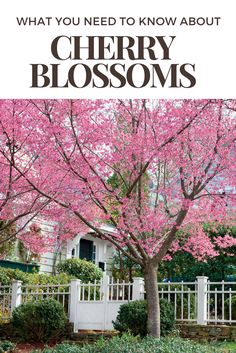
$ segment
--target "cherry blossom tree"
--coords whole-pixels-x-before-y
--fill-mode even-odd
[[[235,197],[235,101],[211,100],[112,100],[108,101],[94,100],[20,100],[2,102],[1,116],[8,121],[1,133],[2,146],[0,150],[1,158],[19,179],[19,187],[27,191],[27,197],[32,201],[37,198],[37,207],[44,207],[39,211],[41,215],[65,225],[61,235],[64,239],[82,230],[89,229],[94,231],[96,236],[109,241],[121,252],[142,267],[144,275],[148,312],[148,329],[150,334],[159,337],[160,333],[160,319],[157,280],[157,273],[160,262],[182,246],[197,256],[217,256],[217,252],[202,229],[203,222],[234,223]],[[100,225],[106,221],[114,226],[114,232],[102,232]],[[234,239],[227,238],[227,247],[234,244]],[[224,246],[224,238],[217,243]],[[11,158],[14,145],[14,159]],[[185,234],[190,234],[185,242]]]
[[[12,242],[19,233],[32,222],[33,219],[38,216],[43,209],[48,205],[50,201],[42,198],[24,179],[24,174],[27,173],[27,165],[23,154],[21,154],[21,145],[17,144],[19,140],[18,136],[22,135],[21,130],[24,128],[21,124],[21,109],[24,109],[28,106],[15,101],[6,101],[0,100],[0,165],[1,169],[0,184],[0,245],[10,241]],[[21,161],[22,168],[19,174],[14,167],[15,161],[15,156],[17,156],[17,162]]]

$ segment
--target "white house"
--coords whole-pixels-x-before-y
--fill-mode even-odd
[[[111,260],[114,253],[114,248],[111,243],[105,240],[102,240],[93,235],[96,233],[90,230],[87,234],[78,234],[72,239],[67,241],[62,245],[55,246],[55,251],[42,254],[39,264],[41,273],[46,273],[50,274],[55,272],[55,268],[57,263],[66,259],[71,258],[77,258],[86,259],[92,261],[100,267],[104,271],[109,272],[109,264]],[[100,226],[102,230],[110,233],[114,232],[114,228],[108,225]],[[42,228],[42,232],[46,231],[50,231],[50,225],[44,225]]]

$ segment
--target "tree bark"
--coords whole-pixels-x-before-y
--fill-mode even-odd
[[[154,264],[149,262],[145,267],[144,270],[144,277],[146,293],[147,305],[147,314],[148,318],[147,323],[148,334],[155,337],[160,338],[160,313],[159,296],[157,282],[157,268]]]

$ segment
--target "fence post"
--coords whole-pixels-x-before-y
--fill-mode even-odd
[[[22,302],[22,291],[21,284],[22,286],[22,281],[17,280],[13,280],[12,283],[12,288],[11,305],[11,316],[15,307],[18,307]]]
[[[73,322],[75,327],[76,324],[77,312],[77,303],[80,299],[80,286],[81,280],[76,279],[72,279],[70,283],[70,303],[69,316],[69,320],[72,324]]]
[[[102,281],[102,285],[103,299],[103,330],[106,330],[107,328],[107,316],[108,310],[109,292],[109,285],[110,277],[104,273]]]
[[[109,282],[110,278],[108,274],[107,276],[105,273],[103,274],[102,285],[103,299],[104,301],[108,301],[109,299]]]
[[[208,277],[204,276],[197,276],[197,320],[197,324],[202,325],[206,325],[207,323],[207,285]]]
[[[143,278],[139,277],[134,277],[133,280],[133,287],[132,300],[135,300],[144,299],[144,282]]]

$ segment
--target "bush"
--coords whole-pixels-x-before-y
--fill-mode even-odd
[[[0,353],[4,353],[11,352],[14,350],[15,346],[15,344],[10,341],[6,340],[2,341],[0,341]]]
[[[147,333],[147,306],[146,301],[142,300],[134,301],[121,305],[119,309],[117,317],[115,323],[113,320],[113,325],[115,329],[121,332],[129,332],[136,336],[136,335],[145,336]],[[173,328],[174,324],[174,311],[173,307],[171,303],[164,299],[160,299],[160,309],[161,331],[161,335],[163,336],[170,332]]]
[[[25,340],[29,341],[42,342],[48,341],[57,337],[61,334],[67,322],[67,318],[64,312],[63,306],[57,301],[53,299],[46,299],[32,302],[28,302],[21,305],[13,310],[12,319],[12,323],[20,337]]]
[[[80,279],[83,283],[94,282],[95,280],[99,280],[102,278],[103,274],[101,269],[93,263],[89,261],[76,258],[72,258],[74,259],[68,259],[61,263],[57,265],[57,269],[59,273],[63,272],[75,278],[76,278]]]
[[[115,329],[121,332],[125,332],[130,331],[134,336],[138,335],[145,336],[147,333],[147,308],[146,301],[142,300],[135,300],[137,301],[132,301],[128,303],[121,305],[119,309],[117,317],[115,323],[113,320],[113,325]]]
[[[13,279],[18,280],[22,280],[20,281],[26,282],[26,277],[27,279],[28,274],[24,272],[17,269],[15,271],[14,269],[2,268],[0,266],[0,283],[3,285],[11,285],[11,283]]]
[[[147,337],[141,340],[141,339],[137,337],[133,337],[129,335],[125,335],[121,337],[115,337],[107,341],[102,339],[92,345],[81,346],[73,344],[59,344],[53,348],[47,348],[41,353],[145,353],[207,353],[223,353],[226,351],[224,349],[218,348],[208,345],[203,345],[186,339],[176,338],[162,338],[161,340],[151,337]],[[37,350],[31,353],[39,353]]]
[[[171,332],[174,326],[175,322],[175,317],[173,305],[165,299],[160,299],[160,312],[161,330],[161,335],[164,336]]]
[[[69,276],[65,273],[60,273],[60,274],[52,276],[50,276],[46,274],[29,274],[26,280],[26,284],[38,284],[42,285],[51,284],[69,284],[71,277]]]
[[[41,274],[37,273],[33,274],[26,273],[17,269],[16,270],[12,269],[2,268],[0,266],[0,283],[3,285],[11,285],[13,279],[17,280],[21,280],[23,284],[66,284],[70,282],[70,276],[64,273],[54,276],[50,276],[46,274]]]

